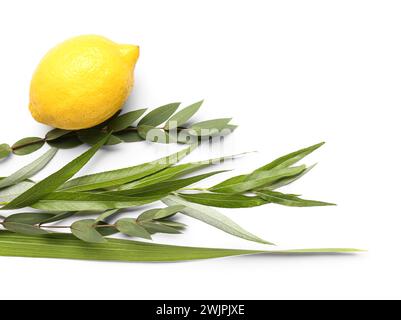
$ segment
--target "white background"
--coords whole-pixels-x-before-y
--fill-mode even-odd
[[[401,298],[400,285],[401,252],[400,247],[401,212],[399,203],[400,131],[399,127],[401,96],[401,3],[397,1],[222,1],[124,1],[120,0],[106,1],[14,1],[0,3],[1,49],[0,53],[1,123],[1,142],[12,143],[25,136],[43,135],[48,129],[32,120],[27,108],[30,77],[41,56],[52,46],[68,37],[89,33],[104,35],[116,41],[141,45],[141,53],[136,72],[136,85],[126,109],[152,107],[179,100],[186,104],[205,98],[206,102],[198,119],[232,116],[241,128],[225,142],[223,150],[198,150],[187,160],[200,160],[223,151],[227,154],[255,150],[259,151],[226,167],[236,168],[236,173],[246,172],[282,154],[322,141],[328,142],[323,148],[307,159],[307,163],[320,162],[313,171],[285,191],[302,193],[303,197],[339,203],[337,207],[317,208],[290,208],[271,205],[253,209],[221,210],[249,230],[286,248],[327,247],[353,247],[368,249],[367,253],[349,256],[267,257],[245,257],[170,264],[116,263],[17,258],[0,258],[0,298],[36,298],[219,299],[250,299]],[[92,172],[136,164],[172,152],[178,148],[141,143],[122,145],[100,153],[83,172]],[[238,239],[196,221],[183,217],[189,228],[182,236],[155,236],[157,242],[205,246],[249,248],[265,248],[256,244]],[[14,157],[1,163],[0,175],[5,176],[42,154],[43,150],[27,157]],[[81,149],[61,151],[49,167],[38,175],[42,179],[85,149]]]

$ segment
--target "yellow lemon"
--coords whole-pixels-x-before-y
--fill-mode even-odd
[[[132,89],[134,80],[133,71],[139,55],[139,47],[132,45],[119,45],[103,37],[94,35],[86,35],[70,39],[60,44],[48,52],[46,56],[41,61],[34,74],[31,82],[29,107],[32,115],[37,121],[57,128],[74,130],[92,127],[105,121],[118,111],[126,101]]]

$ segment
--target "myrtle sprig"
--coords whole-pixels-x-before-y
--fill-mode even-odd
[[[157,108],[151,111],[146,114],[147,109],[141,109],[123,114],[117,113],[112,117],[103,123],[92,128],[80,130],[72,130],[54,129],[49,131],[43,138],[39,137],[27,137],[20,140],[12,145],[4,144],[0,144],[0,159],[8,157],[10,154],[21,155],[26,155],[38,150],[46,144],[59,149],[68,149],[73,148],[85,143],[93,145],[109,134],[111,134],[104,145],[116,145],[124,142],[128,143],[133,142],[145,141],[161,143],[180,143],[189,144],[198,143],[216,136],[229,134],[236,129],[235,125],[230,124],[231,119],[217,119],[188,124],[190,120],[200,108],[204,101],[199,101],[176,112],[181,103],[171,103]]]
[[[154,233],[180,234],[186,225],[170,219],[184,206],[171,206],[169,207],[149,210],[144,212],[136,218],[123,218],[118,220],[114,223],[108,223],[102,220],[96,219],[87,219],[79,220],[70,225],[57,225],[49,224],[49,217],[53,216],[49,213],[35,213],[31,212],[14,214],[7,217],[0,223],[6,230],[20,234],[31,235],[43,235],[51,233],[61,230],[68,230],[78,238],[86,242],[97,243],[103,243],[107,241],[103,237],[119,233],[132,237],[137,237],[151,240]]]

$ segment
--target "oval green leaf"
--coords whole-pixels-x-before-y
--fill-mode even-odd
[[[9,231],[20,234],[29,235],[41,235],[48,234],[48,232],[38,227],[27,224],[20,223],[14,222],[3,222],[3,227],[7,229]]]
[[[147,109],[141,109],[130,112],[121,115],[109,122],[107,126],[108,130],[115,132],[121,131],[129,127],[145,113]]]
[[[64,136],[72,132],[71,130],[57,129],[57,128],[48,132],[45,137],[45,140],[48,141],[59,139],[59,138]]]
[[[71,231],[74,236],[83,241],[91,243],[105,243],[106,241],[100,233],[95,229],[96,223],[94,219],[88,219],[84,220],[80,220],[75,222],[71,225]]]
[[[80,141],[76,135],[76,134],[71,135],[63,136],[57,139],[49,141],[46,142],[51,146],[55,148],[62,149],[71,149],[79,146],[83,144],[81,140]]]
[[[18,141],[12,146],[12,150],[14,154],[19,155],[26,155],[34,152],[41,148],[44,144],[45,143],[44,139],[43,139],[39,137],[28,137],[22,139]]]
[[[97,223],[96,224],[96,229],[103,237],[107,237],[119,233],[119,232],[115,226],[108,225],[108,224],[101,221]]]
[[[134,237],[138,237],[151,240],[151,236],[147,230],[143,227],[137,224],[135,220],[131,218],[125,218],[117,221],[116,226],[117,229],[122,233],[126,235]]]
[[[117,133],[113,134],[121,140],[128,143],[133,142],[139,142],[144,140],[139,134],[135,128],[130,128],[126,130],[128,131],[115,132]]]
[[[94,145],[107,136],[110,136],[107,140],[104,145],[114,145],[118,144],[122,142],[122,140],[117,137],[113,135],[109,135],[108,133],[103,131],[99,129],[85,129],[87,130],[82,130],[77,132],[77,136],[81,141],[90,145]]]
[[[0,159],[2,159],[8,157],[12,151],[11,147],[7,144],[0,144]]]

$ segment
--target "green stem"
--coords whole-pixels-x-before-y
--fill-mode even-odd
[[[40,225],[36,225],[40,228],[53,229],[71,229],[71,226],[50,226]],[[106,225],[95,225],[95,228],[102,228],[111,227],[115,227],[115,226],[113,223],[112,225],[108,224]]]

